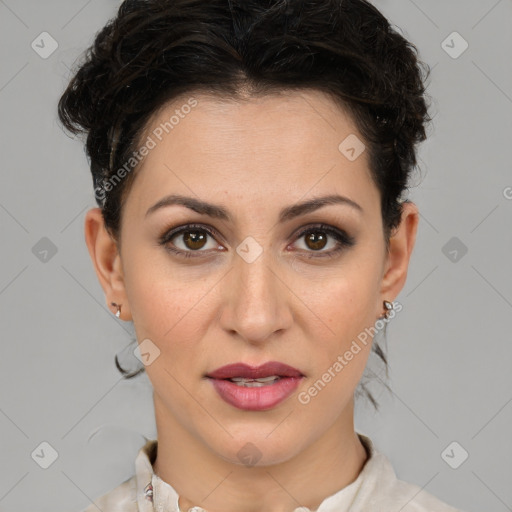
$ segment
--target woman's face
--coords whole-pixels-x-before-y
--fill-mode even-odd
[[[383,311],[382,299],[393,300],[402,286],[405,275],[386,282],[387,261],[383,234],[379,192],[370,177],[367,154],[354,136],[361,138],[351,120],[328,97],[317,91],[301,91],[234,104],[198,94],[193,108],[188,96],[162,110],[153,120],[142,142],[150,147],[123,206],[119,280],[110,298],[122,304],[122,320],[133,320],[138,342],[145,342],[146,371],[153,385],[157,419],[165,426],[180,430],[227,461],[240,463],[239,450],[248,442],[258,447],[261,464],[276,463],[291,458],[328,432],[352,421],[353,394],[363,372],[371,347],[358,342],[360,349],[339,371],[332,370],[365,329],[372,327]],[[207,374],[222,366],[239,362],[256,366],[274,360],[297,368],[303,376],[290,396],[277,404],[257,410],[242,409],[221,398]],[[225,218],[198,212],[179,204],[151,208],[171,194],[208,204],[210,213],[225,211]],[[328,196],[348,198],[317,208],[299,208],[300,204]],[[186,229],[161,243],[163,236],[179,227]],[[239,388],[254,397],[262,388]],[[317,392],[308,392],[321,379]]]

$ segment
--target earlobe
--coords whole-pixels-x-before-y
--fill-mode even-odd
[[[414,248],[419,220],[419,212],[417,206],[413,203],[408,201],[403,203],[402,210],[401,222],[390,238],[389,249],[385,270],[382,280],[381,291],[382,297],[392,300],[399,294],[405,283],[407,275],[410,259]]]
[[[102,213],[101,208],[93,208],[86,213],[84,227],[85,241],[99,281],[105,294],[105,299],[109,308],[115,315],[118,310],[117,307],[112,307],[112,303],[122,305],[122,311],[118,317],[127,320],[131,319],[125,289],[121,263],[117,243],[106,230]]]

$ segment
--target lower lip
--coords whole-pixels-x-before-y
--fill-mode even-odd
[[[239,409],[255,411],[260,411],[272,408],[279,404],[291,395],[299,385],[303,377],[284,377],[275,383],[259,387],[248,387],[240,386],[228,380],[209,378],[217,392],[224,401]]]

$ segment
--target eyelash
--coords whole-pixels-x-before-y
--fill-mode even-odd
[[[308,252],[315,253],[305,258],[315,258],[334,257],[345,248],[349,248],[355,245],[355,238],[343,231],[325,224],[319,224],[317,225],[309,226],[298,234],[295,240],[299,240],[304,236],[310,233],[319,231],[324,232],[333,237],[338,243],[338,247],[328,252],[306,251]],[[167,245],[171,239],[184,232],[196,230],[208,233],[212,238],[216,238],[216,234],[214,230],[204,225],[198,224],[189,224],[166,232],[159,238],[159,245],[164,246],[166,250],[180,257],[186,258],[197,257],[202,257],[196,253],[207,252],[201,250],[191,251],[193,250],[185,251]]]

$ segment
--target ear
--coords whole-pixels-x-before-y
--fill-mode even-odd
[[[389,250],[381,285],[382,302],[384,300],[393,301],[402,289],[405,283],[410,259],[415,243],[419,218],[419,212],[417,206],[412,202],[408,201],[403,203],[402,210],[401,223],[393,232],[390,238],[389,246]]]
[[[125,289],[122,265],[117,243],[106,230],[102,213],[101,208],[93,208],[86,213],[85,220],[85,240],[99,281],[104,291],[108,308],[115,313],[118,309],[110,304],[114,302],[122,306],[120,317],[123,320],[128,321],[132,319]]]

